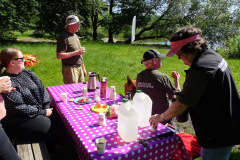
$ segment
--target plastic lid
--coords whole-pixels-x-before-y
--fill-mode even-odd
[[[128,99],[127,98],[123,98],[122,102],[124,103],[128,102]]]
[[[99,89],[99,87],[96,87],[96,89]]]
[[[83,82],[83,84],[86,84],[86,82]]]
[[[135,91],[138,93],[139,93],[143,92],[140,90]]]

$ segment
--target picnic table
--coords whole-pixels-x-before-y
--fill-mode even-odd
[[[73,102],[62,102],[61,99],[60,94],[64,92],[68,92],[68,99],[74,99],[82,96],[82,83],[74,83],[76,84],[71,84],[47,87],[48,92],[49,92],[53,99],[53,101],[57,111],[69,132],[73,139],[75,144],[76,149],[78,153],[78,158],[86,160],[87,159],[95,160],[104,159],[104,160],[109,159],[113,160],[116,159],[151,159],[174,160],[172,159],[181,160],[188,160],[189,158],[187,152],[183,143],[181,139],[178,135],[174,133],[173,135],[161,138],[154,138],[148,141],[149,143],[147,147],[144,147],[138,140],[131,142],[126,142],[122,140],[117,131],[117,118],[110,119],[106,119],[106,126],[99,126],[97,122],[98,122],[98,113],[91,112],[91,107],[98,103],[94,101],[94,96],[95,92],[88,92],[88,97],[92,99],[92,101],[86,104],[80,105]],[[158,124],[157,132],[152,132],[150,127],[139,128],[138,132],[138,136],[141,136],[143,138],[148,138],[169,132],[171,131],[162,124]],[[103,137],[107,140],[105,154],[97,154],[97,149],[95,139]],[[109,99],[110,89],[107,89],[107,98],[101,98],[100,103],[109,105],[116,104],[119,102],[122,102],[122,97],[117,94],[115,100]],[[100,87],[100,83],[98,81],[96,85]],[[75,108],[82,108],[82,110],[78,110]]]

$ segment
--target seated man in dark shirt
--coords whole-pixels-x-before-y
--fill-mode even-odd
[[[160,54],[156,49],[149,49],[149,50],[145,52],[142,59],[142,63],[145,65],[146,69],[138,73],[136,81],[137,89],[142,91],[148,95],[151,99],[153,103],[152,108],[152,115],[156,114],[160,114],[167,110],[169,106],[169,100],[173,97],[173,93],[176,89],[180,90],[179,81],[180,76],[177,72],[173,71],[172,75],[175,81],[175,87],[173,84],[170,79],[168,75],[165,74],[158,71],[158,70],[162,65],[162,59],[166,57],[164,54]]]

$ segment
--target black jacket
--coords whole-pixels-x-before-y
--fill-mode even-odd
[[[190,107],[189,110],[198,141],[201,146],[208,148],[212,148],[229,146],[233,145],[240,144],[240,97],[230,69],[226,61],[217,53],[211,49],[207,48],[202,52],[198,54],[189,70],[194,69],[200,70],[209,76],[210,80],[205,92],[198,103],[196,107]]]

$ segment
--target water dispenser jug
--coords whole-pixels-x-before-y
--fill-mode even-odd
[[[138,130],[138,114],[136,110],[132,104],[128,101],[129,100],[125,98],[124,97],[123,102],[119,107],[118,112],[118,127],[117,129],[120,136],[124,141],[129,142],[137,140]]]
[[[149,126],[150,125],[149,123],[149,119],[152,113],[152,101],[150,97],[146,94],[141,91],[142,90],[137,90],[137,91],[134,96],[133,99],[133,105],[136,109],[138,113],[139,117],[138,124],[138,126],[143,127]]]

